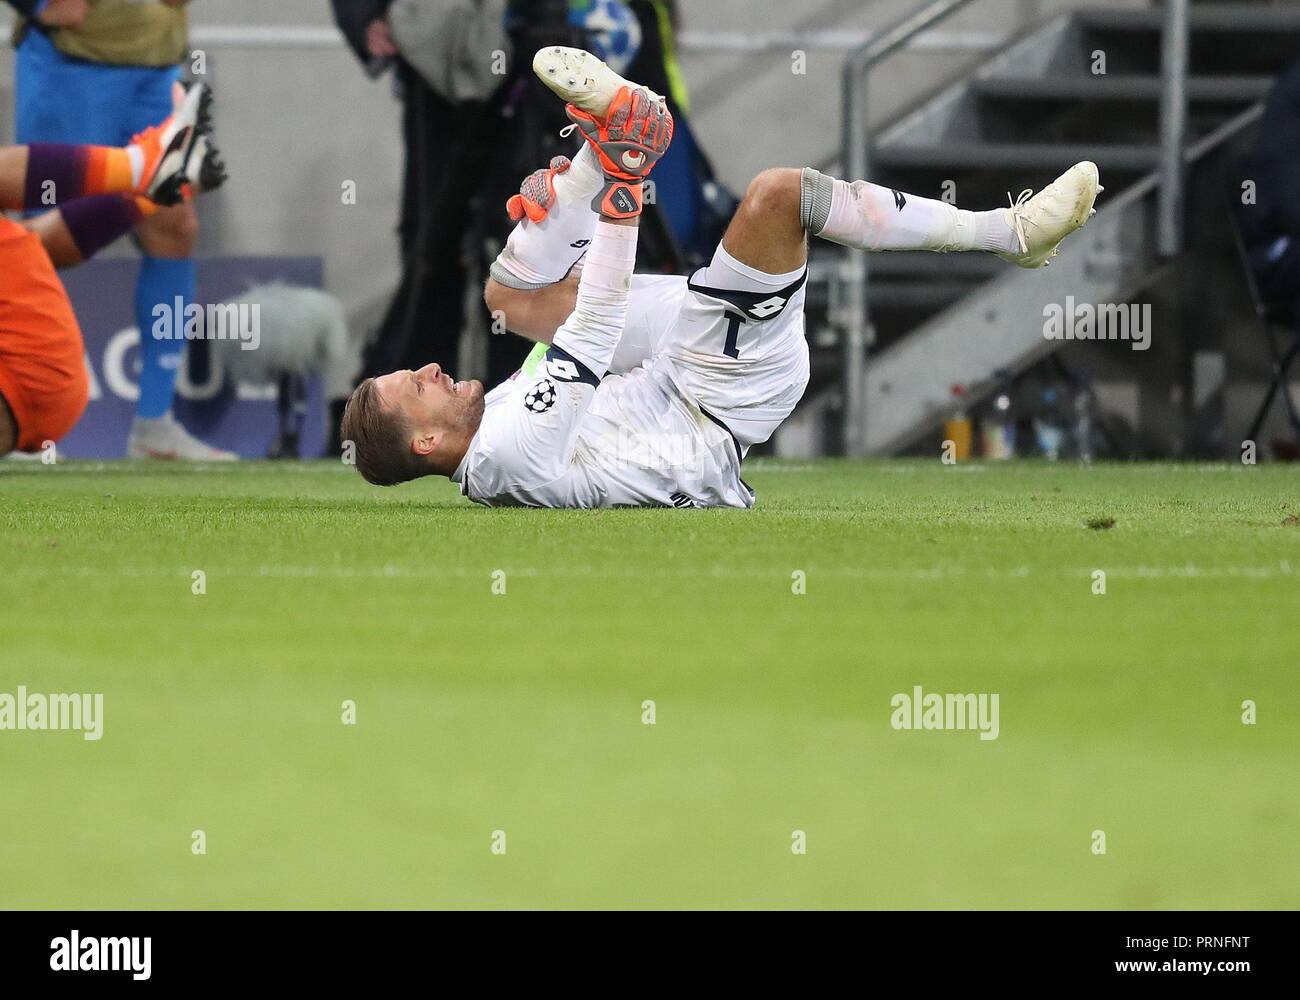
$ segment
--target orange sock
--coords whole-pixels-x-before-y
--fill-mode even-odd
[[[87,157],[84,194],[128,193],[134,190],[136,185],[130,149],[98,146],[87,146]]]

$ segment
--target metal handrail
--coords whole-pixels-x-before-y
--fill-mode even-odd
[[[1159,115],[1161,187],[1158,194],[1157,229],[1159,253],[1166,257],[1173,257],[1182,250],[1184,166],[1182,153],[1185,139],[1187,114],[1188,0],[1165,0],[1161,47],[1161,71],[1162,83]]]
[[[822,30],[723,31],[713,30],[683,30],[676,35],[675,46],[678,52],[696,54],[787,54],[794,49],[823,52],[846,53],[858,50],[877,36],[874,32],[856,29],[828,29]],[[331,24],[300,25],[289,23],[244,25],[229,23],[192,22],[189,34],[191,47],[321,49],[342,49],[345,43],[341,32]],[[1005,31],[983,29],[947,34],[940,32],[915,39],[915,47],[944,52],[985,51],[1001,46],[1006,39]],[[0,8],[0,34],[9,34],[15,19],[7,8]]]
[[[974,0],[931,0],[878,33],[846,58],[842,74],[842,166],[844,175],[849,181],[867,178],[869,167],[867,80],[871,69],[882,60],[904,46],[920,33],[969,4]],[[865,455],[865,368],[866,348],[873,338],[866,296],[868,267],[865,252],[846,248],[842,271],[843,288],[844,368],[844,452],[852,458]]]
[[[1182,249],[1184,185],[1183,161],[1186,132],[1187,102],[1186,91],[1189,29],[1188,0],[1165,0],[1162,38],[1160,123],[1161,177],[1157,218],[1158,249],[1164,256],[1173,256]],[[921,33],[969,4],[974,0],[931,0],[892,24],[846,58],[842,79],[842,166],[847,180],[866,179],[871,165],[867,97],[867,82],[871,68]],[[865,349],[875,340],[867,300],[868,267],[865,252],[846,248],[841,271],[844,366],[844,445],[847,456],[859,457],[865,454]]]

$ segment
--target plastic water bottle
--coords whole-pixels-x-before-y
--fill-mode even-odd
[[[995,396],[988,414],[983,420],[981,430],[982,451],[984,458],[992,460],[1008,460],[1015,456],[1015,423],[1011,413],[1011,396],[1005,388]]]
[[[1032,419],[1038,451],[1049,461],[1056,461],[1060,458],[1067,439],[1067,429],[1059,411],[1058,394],[1054,388],[1048,388],[1043,391],[1040,412]]]
[[[945,441],[952,441],[952,456],[955,461],[966,461],[971,457],[972,443],[972,424],[967,411],[966,391],[964,385],[954,384],[950,391],[954,401],[952,416],[944,422],[943,430]]]
[[[1079,388],[1074,397],[1074,408],[1075,414],[1073,430],[1075,452],[1078,458],[1085,462],[1090,462],[1094,459],[1093,437],[1095,398],[1090,383],[1082,379]]]

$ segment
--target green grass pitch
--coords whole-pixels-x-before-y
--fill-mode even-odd
[[[753,511],[626,510],[583,512],[478,509],[443,482],[379,492],[332,463],[231,467],[4,463],[0,475],[0,691],[103,692],[104,738],[94,743],[73,732],[0,732],[0,907],[838,907],[1291,908],[1300,902],[1300,482],[1294,468],[1185,465],[944,467],[936,461],[780,463],[746,464],[760,503]],[[927,692],[998,693],[1000,734],[892,729],[890,699],[919,685]],[[1106,594],[1093,594],[1093,570],[1106,571]],[[356,702],[356,725],[342,723],[344,700]],[[194,830],[205,831],[207,854],[192,853]],[[192,594],[194,570],[206,574],[206,594]],[[1244,701],[1256,703],[1256,724],[1243,724]]]

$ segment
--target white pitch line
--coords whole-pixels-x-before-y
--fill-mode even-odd
[[[254,471],[258,475],[289,472],[300,474],[318,473],[335,474],[341,471],[350,471],[350,467],[340,463],[301,461],[290,462],[254,461],[239,463],[232,469],[230,463],[212,462],[174,462],[160,467],[159,462],[144,460],[114,460],[110,461],[68,460],[51,465],[45,465],[34,459],[20,459],[0,458],[0,473],[24,476],[39,476],[60,473],[68,474],[91,473],[110,476],[124,474],[166,475],[207,473],[234,474],[233,480]]]
[[[542,569],[531,567],[486,566],[477,569],[460,566],[447,568],[388,565],[367,567],[288,565],[206,568],[201,566],[173,569],[146,566],[98,567],[94,566],[20,567],[5,571],[4,577],[46,578],[56,576],[83,578],[189,578],[196,569],[202,569],[208,578],[335,579],[475,579],[488,577],[499,568],[509,576],[540,578],[628,579],[634,580],[700,578],[747,580],[768,577],[786,579],[793,570],[802,568],[809,576],[869,580],[945,580],[961,577],[988,579],[1023,579],[1036,575],[1051,578],[1088,578],[1099,568],[1110,578],[1155,579],[1285,579],[1295,576],[1289,562],[1283,561],[1275,566],[1157,566],[1072,568],[1049,572],[1024,566],[1011,568],[917,567],[883,568],[855,567],[729,567],[660,569],[553,567]]]

